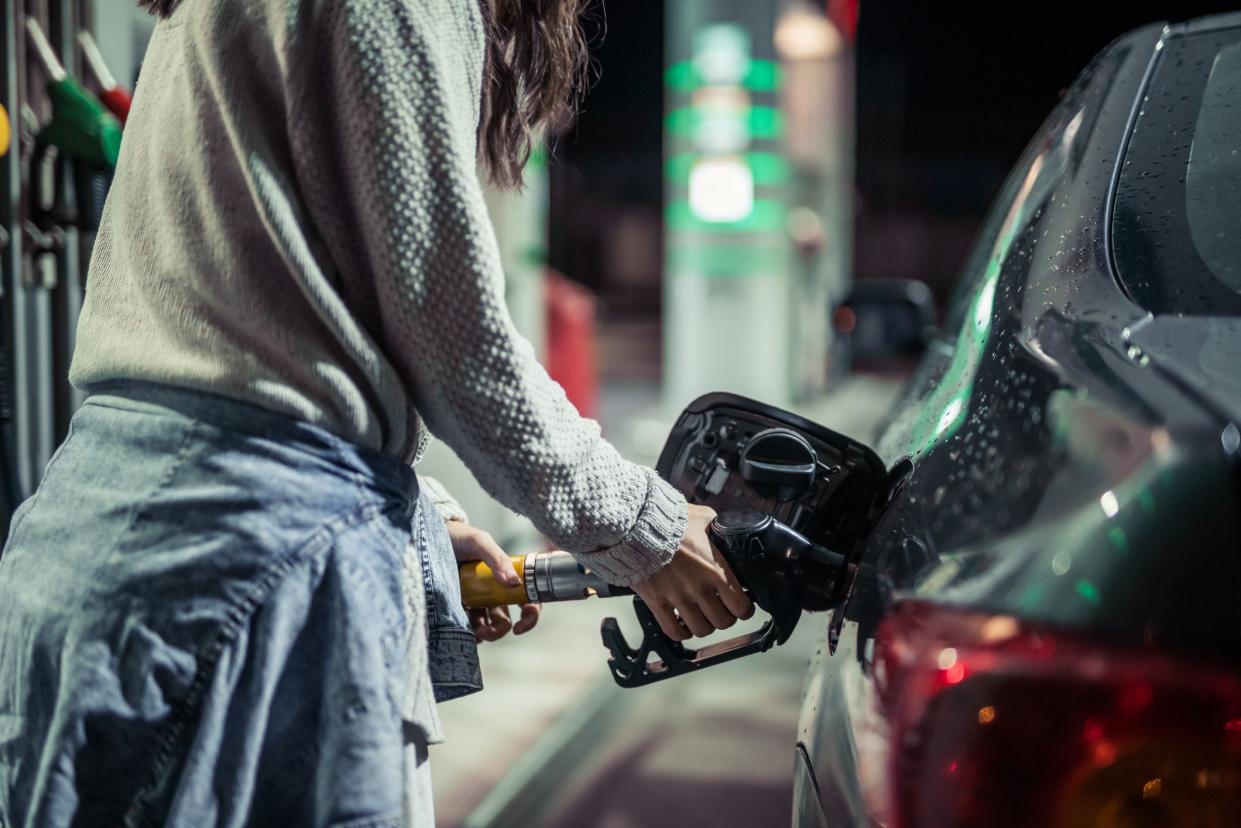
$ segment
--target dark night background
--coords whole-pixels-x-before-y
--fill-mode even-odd
[[[931,3],[908,0],[862,0],[857,51],[857,204],[855,270],[857,277],[888,276],[925,279],[942,296],[963,259],[979,221],[1007,171],[1057,99],[1094,54],[1125,31],[1153,21],[1176,21],[1241,8],[1237,2],[985,3]],[[559,140],[552,175],[551,256],[554,267],[602,292],[605,315],[655,313],[659,300],[658,278],[628,282],[619,290],[609,275],[609,233],[626,223],[625,239],[650,237],[649,244],[658,250],[659,238],[664,1],[660,0],[610,0],[604,37],[597,7],[591,27],[600,74],[587,97],[577,127]]]

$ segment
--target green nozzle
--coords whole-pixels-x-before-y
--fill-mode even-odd
[[[119,154],[122,136],[121,124],[96,97],[71,78],[66,77],[50,83],[47,89],[53,105],[53,118],[38,136],[39,143],[53,146],[72,159],[103,170],[115,169]]]

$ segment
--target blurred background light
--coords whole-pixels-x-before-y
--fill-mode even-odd
[[[1102,495],[1100,499],[1100,503],[1101,507],[1108,518],[1115,517],[1119,510],[1119,504],[1118,499],[1114,492],[1109,490]]]
[[[689,184],[689,200],[692,212],[701,220],[709,222],[739,222],[749,217],[754,210],[754,179],[750,169],[743,159],[734,157],[706,159],[697,162],[691,170]]]
[[[697,149],[705,153],[728,153],[743,150],[749,145],[751,136],[747,120],[749,113],[748,108],[744,109],[711,106],[699,110],[695,135],[695,144]]]
[[[830,59],[840,54],[846,46],[846,40],[836,25],[819,11],[805,5],[798,4],[785,11],[777,23],[774,36],[775,49],[783,59],[793,61]]]
[[[697,32],[694,65],[702,82],[709,84],[724,85],[741,84],[748,70],[750,58],[750,44],[748,32],[740,26],[732,23],[721,23],[704,27]]]

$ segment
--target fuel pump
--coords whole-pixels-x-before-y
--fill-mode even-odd
[[[52,105],[52,118],[37,133],[31,162],[32,204],[32,221],[38,232],[50,238],[52,242],[39,245],[36,256],[55,252],[54,237],[57,228],[71,226],[90,232],[98,229],[108,188],[119,154],[122,135],[122,124],[103,103],[67,73],[39,24],[33,17],[26,17],[26,29],[28,42],[47,79],[47,93]],[[57,152],[56,170],[50,195],[42,186],[45,178],[41,173],[49,153]],[[75,205],[65,203],[65,174],[73,176]]]

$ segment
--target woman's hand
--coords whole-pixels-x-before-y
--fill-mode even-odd
[[[653,612],[664,633],[673,640],[682,641],[692,636],[702,636],[733,626],[738,618],[752,617],[754,608],[725,560],[710,542],[706,530],[717,514],[709,507],[691,504],[686,534],[671,562],[648,579],[633,585],[634,590]]]
[[[517,586],[522,583],[521,578],[514,568],[511,560],[488,533],[459,520],[451,520],[446,523],[457,562],[481,561],[491,569],[498,580],[509,586]],[[521,605],[521,618],[513,625],[508,607],[466,610],[477,641],[496,641],[503,637],[511,630],[518,636],[532,629],[538,622],[542,605],[529,603]]]

